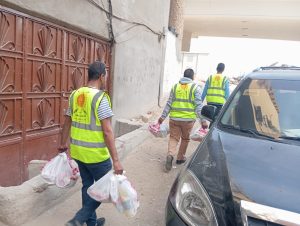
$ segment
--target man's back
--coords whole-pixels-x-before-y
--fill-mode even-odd
[[[180,79],[179,83],[175,84],[170,92],[170,96],[162,114],[158,121],[160,125],[168,115],[170,114],[169,126],[170,130],[170,140],[168,146],[168,150],[165,167],[167,173],[171,170],[173,160],[176,154],[176,150],[180,140],[180,145],[179,150],[177,156],[176,164],[183,164],[186,160],[185,154],[190,138],[190,133],[193,127],[196,120],[197,116],[200,117],[202,105],[201,96],[201,91],[199,86],[193,82],[194,78],[194,71],[191,69],[186,69],[184,72],[184,77]]]
[[[222,74],[225,69],[225,64],[221,63],[219,63],[216,68],[217,72],[216,74],[209,76],[205,84],[205,85],[201,98],[203,102],[206,97],[207,104],[208,103],[214,105],[221,106],[225,103],[229,96],[229,82],[227,78]]]
[[[75,159],[79,160],[85,163],[92,163],[101,162],[109,158],[109,153],[105,143],[102,129],[100,120],[97,115],[97,110],[99,107],[100,103],[104,96],[104,92],[97,89],[86,87],[82,87],[71,94],[70,100],[71,116],[72,120],[71,133],[71,142],[70,146],[71,152],[71,157]]]
[[[169,98],[162,114],[161,118],[165,119],[170,113],[170,119],[181,121],[193,121],[196,119],[196,115],[200,116],[201,112],[202,103],[201,98],[201,91],[200,87],[189,78],[182,77],[179,82],[172,87]],[[185,113],[182,109],[188,110]]]
[[[208,103],[222,104],[222,105],[226,102],[225,89],[226,89],[225,84],[227,80],[227,78],[221,74],[217,73],[218,74],[213,75],[208,78],[208,86],[207,90],[206,99]]]
[[[191,119],[195,119],[196,117],[195,110],[195,106],[194,102],[195,98],[195,94],[196,84],[192,82],[188,83],[182,83],[178,82],[180,83],[174,85],[172,89],[173,95],[173,101],[171,105],[171,109],[170,116],[172,118]]]

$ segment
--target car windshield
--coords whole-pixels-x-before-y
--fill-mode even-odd
[[[228,128],[236,129],[241,131],[272,138],[277,139],[300,140],[300,81],[282,80],[257,80],[247,79],[236,93],[221,119],[221,125]]]

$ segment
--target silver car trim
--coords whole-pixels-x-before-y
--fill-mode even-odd
[[[244,226],[248,226],[247,216],[262,220],[269,222],[275,223],[288,226],[300,226],[300,214],[280,209],[267,206],[259,204],[252,202],[241,200],[241,214]]]

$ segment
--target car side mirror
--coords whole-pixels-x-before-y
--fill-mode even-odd
[[[217,111],[217,107],[215,106],[210,105],[207,105],[203,106],[203,107],[201,111],[201,115],[208,119],[208,120],[212,122],[213,121],[215,120],[215,116],[216,117],[218,112]]]

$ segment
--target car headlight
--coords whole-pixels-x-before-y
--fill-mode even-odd
[[[190,170],[184,170],[180,175],[177,180],[177,182],[172,189],[170,197],[171,202],[176,209],[178,213],[187,224],[191,226],[218,226],[214,210],[208,195],[203,186],[195,176]]]

